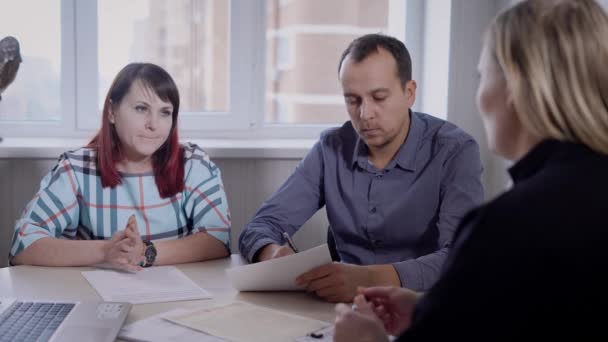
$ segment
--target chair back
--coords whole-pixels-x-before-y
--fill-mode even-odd
[[[336,245],[331,226],[328,226],[327,235],[327,242],[331,257],[333,261],[340,261],[340,257],[337,251]]]

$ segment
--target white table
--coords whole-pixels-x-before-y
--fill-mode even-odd
[[[244,292],[240,293],[232,287],[225,273],[225,269],[247,263],[240,255],[234,254],[229,258],[196,263],[177,265],[177,267],[196,283],[213,294],[214,298],[205,300],[197,300],[163,303],[134,305],[127,319],[127,324],[150,316],[177,308],[194,308],[227,303],[237,300],[333,323],[335,316],[333,304],[325,302],[311,294],[303,292]],[[14,297],[22,299],[87,301],[102,299],[81,274],[82,271],[94,269],[90,267],[55,267],[16,266],[0,268],[0,297]]]

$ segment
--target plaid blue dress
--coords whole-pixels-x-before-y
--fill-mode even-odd
[[[57,164],[41,181],[40,189],[26,207],[16,223],[9,258],[13,257],[42,237],[50,237],[70,239],[109,239],[115,232],[125,229],[129,216],[135,215],[142,238],[152,240],[177,239],[200,232],[205,232],[216,238],[229,247],[230,215],[219,168],[210,159],[206,152],[194,144],[185,144],[184,166],[185,187],[183,191],[170,198],[161,198],[152,172],[137,174],[121,173],[123,183],[113,188],[102,188],[100,176],[96,168],[95,151],[90,148],[82,148],[64,153],[59,159]]]

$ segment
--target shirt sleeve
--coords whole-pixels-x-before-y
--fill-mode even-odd
[[[323,186],[323,161],[321,143],[317,142],[297,167],[295,171],[287,180],[261,207],[250,222],[244,228],[239,239],[239,252],[251,262],[259,249],[271,243],[283,244],[282,232],[286,232],[291,236],[317,211],[324,205]]]
[[[221,241],[229,250],[230,246],[230,234],[231,222],[229,208],[225,192],[220,169],[212,162],[204,151],[197,147],[195,147],[191,157],[186,162],[185,196],[184,207],[188,221],[191,222],[194,232],[204,232]]]
[[[442,176],[441,189],[440,193],[441,199],[437,224],[439,249],[433,253],[393,264],[399,276],[402,286],[419,291],[428,290],[438,279],[448,254],[453,235],[461,220],[469,210],[482,202],[483,198],[483,187],[481,183],[481,177],[482,169],[478,144],[471,138],[457,145],[452,154],[446,161],[446,168]]]
[[[64,155],[59,160],[57,164],[42,180],[39,190],[23,211],[15,226],[9,256],[10,260],[40,238],[47,237],[61,238],[65,233],[65,237],[73,236],[78,226],[79,219],[78,186],[73,167]]]

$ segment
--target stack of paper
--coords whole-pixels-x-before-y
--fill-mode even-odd
[[[180,309],[176,309],[168,312],[150,317],[124,326],[120,331],[119,338],[126,340],[133,341],[160,342],[172,341],[189,342],[224,342],[225,340],[208,334],[175,324],[164,319],[163,317],[175,315],[182,315],[188,313],[190,310]]]
[[[173,323],[168,319],[182,320],[182,319],[191,321],[198,315],[197,310],[176,309],[141,320],[124,326],[120,332],[119,337],[121,339],[140,342],[164,342],[168,341],[191,342],[226,342],[230,340],[215,336],[181,325]],[[308,331],[306,334],[295,339],[296,342],[327,342],[333,340],[333,327],[325,323],[319,323],[323,328],[314,331],[314,338]],[[274,326],[264,333],[258,340],[268,341],[269,330],[279,330],[285,327],[278,326]],[[233,321],[228,329],[237,330],[241,329],[241,321]],[[247,341],[255,340],[251,336],[247,336]]]
[[[181,315],[164,317],[165,319],[183,326],[232,341],[239,342],[279,342],[292,341],[329,326],[329,323],[265,308],[242,302],[234,302],[227,305],[201,309]]]
[[[302,252],[262,262],[228,269],[226,272],[231,282],[233,287],[240,291],[284,291],[303,290],[304,287],[295,285],[295,279],[300,275],[316,267],[332,262],[327,245],[326,244]]]
[[[210,293],[200,287],[174,266],[159,266],[144,269],[136,273],[129,273],[112,270],[104,270],[86,271],[82,272],[83,275],[91,285],[100,295],[104,301],[125,302],[137,304],[202,299],[212,297]]]

